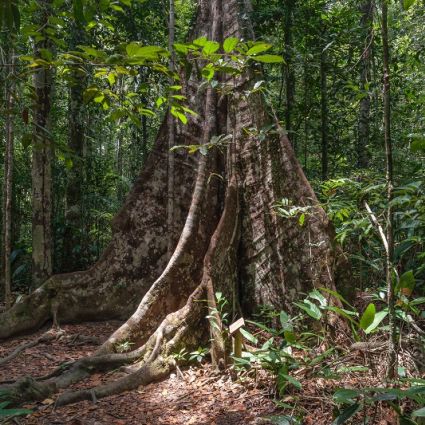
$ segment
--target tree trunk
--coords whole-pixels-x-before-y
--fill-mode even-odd
[[[33,120],[34,124],[32,162],[32,274],[33,286],[37,287],[47,279],[52,273],[52,159],[53,143],[49,130],[49,121],[52,80],[51,70],[44,67],[39,67],[34,72],[35,103],[33,109],[34,116]],[[39,9],[37,13],[36,24],[43,28],[47,25],[51,4],[50,0],[39,1]],[[46,34],[45,38],[35,44],[35,57],[41,57],[43,50],[51,47]]]
[[[320,79],[321,83],[320,87],[321,93],[321,154],[322,176],[322,180],[328,180],[328,155],[329,133],[328,129],[329,125],[328,108],[328,93],[327,70],[327,51],[325,50],[321,53],[320,62]]]
[[[185,149],[175,152],[174,197],[174,225],[179,234],[172,257],[168,260],[167,199],[168,180],[166,163],[168,155],[168,116],[164,119],[154,147],[139,178],[113,223],[113,240],[99,261],[88,271],[52,277],[30,296],[25,298],[0,317],[0,339],[35,328],[54,316],[61,321],[77,321],[95,319],[129,318],[103,345],[95,356],[81,359],[60,376],[41,382],[26,380],[13,387],[19,394],[18,398],[46,397],[93,371],[137,361],[128,377],[91,390],[63,394],[58,401],[58,405],[126,390],[162,377],[173,368],[172,354],[178,347],[195,348],[208,341],[207,306],[201,300],[207,299],[209,308],[214,306],[214,293],[220,291],[246,315],[263,303],[279,309],[291,309],[291,303],[300,293],[316,287],[334,288],[343,259],[334,244],[332,228],[302,171],[283,129],[260,142],[252,132],[245,132],[244,128],[262,128],[269,120],[259,94],[246,98],[244,92],[254,84],[250,75],[225,80],[234,86],[232,95],[220,98],[210,86],[203,91],[195,69],[184,86],[184,93],[200,116],[191,118],[186,127],[176,126],[176,144],[207,144],[213,135],[232,134],[234,139],[225,152],[210,149],[208,155],[188,155]],[[227,37],[252,38],[249,22],[241,18],[246,12],[238,0],[201,0],[192,39],[203,36],[220,41]],[[280,198],[287,198],[297,205],[309,205],[312,209],[303,226],[298,225],[297,220],[280,218],[274,213],[274,205]],[[216,363],[225,362],[223,343],[212,329],[214,339],[212,353]],[[134,351],[123,354],[115,353],[124,342],[133,342]]]
[[[170,112],[168,115],[168,148],[169,148],[167,165],[168,169],[167,194],[167,221],[168,243],[168,257],[171,258],[175,246],[174,243],[174,192],[174,179],[175,169],[174,152],[172,149],[175,144],[175,125],[173,116]],[[174,82],[175,64],[175,54],[174,50],[175,34],[175,9],[174,0],[169,0],[169,20],[168,24],[169,40],[169,50],[171,55],[169,65],[169,70],[170,74],[169,81],[169,85],[172,86]],[[172,91],[170,90],[169,102],[171,109],[172,97]]]
[[[369,84],[371,80],[372,51],[373,35],[373,21],[374,5],[372,0],[366,0],[361,6],[361,19],[362,37],[364,44],[360,64],[360,88],[363,94],[359,104],[358,132],[357,151],[357,164],[359,168],[364,168],[368,167],[369,157],[368,147],[370,134],[370,121],[371,99]]]
[[[391,132],[391,112],[390,77],[390,53],[388,33],[388,4],[387,0],[382,0],[382,27],[383,59],[383,88],[384,126],[384,138],[386,161],[387,210],[386,225],[386,236],[388,249],[386,251],[386,274],[389,326],[390,327],[387,377],[391,379],[395,377],[397,366],[396,324],[395,305],[395,299],[393,277],[394,244],[392,200],[393,196],[393,162]]]
[[[14,97],[14,51],[10,47],[8,57],[8,63],[7,67],[8,71],[6,78],[5,90],[6,108],[6,126],[5,124],[6,142],[4,170],[5,177],[4,182],[4,217],[3,221],[4,265],[4,297],[6,309],[10,308],[12,301],[11,289],[12,285],[11,260],[12,246],[12,205],[13,195],[12,191],[13,187],[14,140],[14,126],[13,119]],[[11,37],[9,35],[9,42],[12,43]]]
[[[84,161],[85,127],[86,123],[85,116],[86,110],[83,100],[83,95],[86,84],[86,77],[84,72],[78,68],[72,71],[70,78],[69,101],[69,113],[68,124],[69,128],[68,141],[68,146],[72,154],[72,166],[67,171],[65,226],[63,241],[63,258],[61,270],[65,272],[69,272],[80,270],[82,265],[82,228],[83,224],[82,219],[82,188],[84,185]],[[71,22],[71,34],[70,49],[75,50],[79,44],[84,44],[84,29],[79,22]]]
[[[304,136],[303,147],[304,173],[308,173],[308,149],[309,145],[310,125],[310,115],[311,103],[312,103],[310,91],[311,89],[310,78],[310,74],[311,70],[308,63],[308,59],[307,56],[304,60],[303,71],[303,95],[304,99],[303,103],[304,117]]]
[[[293,111],[295,96],[295,75],[292,62],[294,45],[293,47],[293,37],[292,33],[293,29],[293,18],[295,2],[294,0],[289,0],[285,2],[284,34],[285,61],[284,66],[285,77],[286,95],[285,124],[286,128],[295,151],[296,151],[296,140],[295,133],[293,133]]]

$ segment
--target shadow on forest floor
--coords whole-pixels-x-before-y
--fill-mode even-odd
[[[54,399],[47,399],[40,403],[25,406],[37,410],[26,418],[16,418],[15,424],[41,424],[45,425],[56,424],[79,425],[161,425],[183,424],[188,425],[237,425],[256,423],[259,417],[276,413],[276,408],[265,388],[256,388],[252,385],[244,386],[231,380],[229,376],[216,374],[208,364],[198,368],[190,368],[183,371],[183,377],[172,374],[169,379],[143,387],[137,390],[99,400],[96,404],[89,402],[83,402],[54,410]],[[60,364],[89,354],[95,350],[96,346],[85,343],[80,345],[68,340],[53,340],[47,344],[43,343],[26,350],[0,370],[0,381],[11,380],[24,375],[39,376],[49,373]],[[63,330],[68,334],[102,337],[107,337],[117,326],[116,322],[90,323],[63,326]],[[45,329],[36,334],[5,341],[0,348],[0,358],[8,354],[18,345],[31,340],[42,334]],[[121,372],[112,372],[108,374],[95,374],[90,379],[78,384],[74,388],[90,387],[119,377]]]

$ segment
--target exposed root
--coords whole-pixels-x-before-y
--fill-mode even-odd
[[[142,385],[146,385],[154,381],[165,378],[175,367],[175,362],[172,355],[180,346],[195,347],[202,336],[203,330],[199,325],[202,319],[202,314],[205,310],[200,299],[205,293],[205,288],[200,284],[189,298],[185,306],[179,310],[168,315],[144,346],[145,356],[139,363],[131,368],[131,373],[115,381],[86,390],[66,392],[57,399],[56,406],[62,406],[84,400],[96,400],[103,397],[134,389]],[[93,357],[90,361],[93,366],[101,357]],[[116,354],[102,357],[117,358]],[[89,361],[85,359],[80,362]]]
[[[39,328],[52,319],[64,323],[71,323],[98,320],[126,320],[136,309],[141,299],[166,266],[166,249],[168,236],[163,229],[166,206],[163,195],[167,179],[165,168],[156,166],[167,153],[166,118],[146,164],[121,210],[113,220],[113,239],[97,263],[87,271],[56,275],[49,279],[32,293],[24,297],[11,308],[0,314],[0,339],[4,339]],[[177,200],[175,211],[175,231],[181,231],[189,207],[196,167],[196,159],[184,152],[176,152],[176,180],[175,195]],[[177,145],[185,141],[176,140]],[[195,129],[194,134],[199,130]]]
[[[8,355],[0,359],[0,366],[1,366],[9,362],[15,358],[21,353],[27,349],[35,346],[42,343],[45,343],[54,339],[58,339],[64,333],[62,332],[49,331],[32,341],[24,343],[19,346]]]
[[[208,247],[212,231],[216,225],[217,220],[215,212],[217,187],[215,182],[208,182],[209,173],[213,167],[215,160],[215,154],[200,157],[196,181],[189,210],[183,230],[176,248],[166,268],[143,298],[138,308],[128,321],[119,328],[102,346],[98,353],[113,352],[116,345],[124,341],[131,341],[137,345],[143,344],[165,316],[180,307],[199,282],[202,271],[202,263],[198,258],[203,258]],[[206,123],[203,129],[202,144],[208,143],[214,132],[216,125],[216,96],[211,88],[208,88],[205,103],[205,113]],[[209,211],[205,215],[204,211]]]
[[[223,337],[223,324],[220,315],[217,310],[215,295],[217,291],[223,292],[235,307],[237,297],[236,290],[236,285],[237,277],[234,272],[235,257],[237,246],[239,242],[239,207],[236,177],[232,176],[228,185],[223,213],[216,230],[211,240],[209,249],[204,261],[204,267],[203,284],[206,288],[207,292],[207,299],[209,311],[211,316],[210,321],[210,330],[211,352],[213,364],[220,368],[224,368],[227,363],[227,356],[228,348]]]
[[[98,346],[104,342],[104,338],[100,338],[95,336],[76,334],[75,335],[71,335],[67,337],[66,338],[70,344],[75,345],[82,345],[87,344],[94,345]]]
[[[128,375],[117,380],[91,389],[72,392],[66,392],[59,397],[56,402],[57,407],[78,402],[84,400],[92,400],[94,403],[98,399],[123,392],[135,389],[142,385],[146,385],[152,382],[165,378],[171,372],[174,367],[174,363],[173,359],[166,359],[159,358],[154,361],[147,363],[138,370]]]
[[[0,359],[0,366],[1,366],[7,363],[16,357],[22,352],[27,349],[35,346],[41,343],[42,342],[53,339],[53,337],[49,338],[50,339],[45,338],[45,335],[42,336],[32,341],[22,344],[16,348],[13,352],[8,355],[7,356]]]

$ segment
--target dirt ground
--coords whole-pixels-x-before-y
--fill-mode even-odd
[[[372,387],[382,385],[385,365],[384,352],[366,354],[338,347],[339,355],[331,359],[319,362],[312,368],[299,368],[293,375],[303,384],[301,389],[291,387],[278,402],[274,400],[274,379],[261,369],[250,376],[239,375],[238,379],[231,371],[217,372],[208,363],[177,370],[167,379],[132,391],[98,400],[80,403],[55,409],[56,396],[23,406],[33,410],[33,414],[13,418],[7,422],[0,417],[0,424],[24,425],[51,425],[56,424],[79,425],[258,425],[274,423],[288,425],[282,418],[284,414],[302,417],[302,425],[332,425],[338,405],[333,400],[333,394],[339,388]],[[62,326],[64,333],[60,338],[41,343],[25,350],[7,364],[0,366],[0,384],[25,376],[39,377],[48,374],[61,364],[93,353],[100,342],[104,340],[120,325],[117,321]],[[383,401],[363,409],[346,423],[353,425],[364,424],[363,414],[373,418],[368,425],[396,425],[398,421],[392,409]],[[34,340],[49,329],[45,328],[34,334],[3,341],[0,347],[0,359],[8,355],[21,344]],[[88,388],[122,377],[124,372],[117,370],[104,374],[95,374],[70,389]],[[325,370],[340,373],[327,376]],[[276,422],[269,422],[271,416]]]
[[[99,400],[95,403],[91,402],[84,402],[56,409],[54,405],[55,399],[47,399],[40,403],[29,404],[25,407],[36,409],[34,413],[26,417],[15,417],[15,424],[24,424],[115,425],[172,425],[176,424],[213,425],[236,425],[262,423],[261,418],[277,414],[277,409],[266,388],[258,388],[254,385],[245,385],[232,381],[230,376],[217,373],[206,363],[200,367],[184,369],[181,373],[173,373],[169,379],[143,387],[137,390]],[[62,338],[27,349],[10,362],[0,368],[0,382],[8,381],[24,375],[41,376],[50,372],[60,364],[92,353],[96,348],[94,344],[73,342],[68,338]],[[64,325],[63,329],[67,335],[78,335],[102,337],[106,338],[119,325],[115,321],[106,323],[88,323],[80,325]],[[35,334],[6,341],[0,346],[0,357],[4,357],[20,344],[34,339],[45,331],[45,329]],[[95,374],[89,379],[73,387],[75,388],[89,387],[120,377],[122,372],[117,371],[105,375]]]

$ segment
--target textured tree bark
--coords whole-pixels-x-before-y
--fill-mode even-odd
[[[173,115],[169,112],[168,119],[168,148],[169,148],[167,165],[168,169],[167,194],[167,221],[168,243],[168,257],[171,258],[174,247],[174,202],[175,204],[174,195],[174,179],[175,169],[174,152],[172,149],[175,145],[175,124]],[[174,81],[175,65],[175,54],[174,50],[175,34],[175,9],[174,0],[169,0],[169,20],[168,24],[169,40],[169,50],[171,55],[169,65],[170,76],[169,81],[170,86],[172,86]],[[170,92],[170,105],[172,100]]]
[[[58,405],[126,390],[162,377],[173,368],[172,353],[182,347],[191,349],[208,340],[207,308],[213,308],[215,291],[223,292],[236,312],[250,314],[260,303],[288,309],[301,291],[323,286],[334,288],[343,259],[333,241],[332,229],[297,161],[290,143],[282,129],[260,142],[255,131],[245,129],[261,129],[270,120],[259,95],[245,97],[244,92],[254,83],[250,74],[236,78],[226,78],[225,82],[233,86],[232,95],[219,96],[210,86],[203,91],[195,69],[183,88],[191,107],[199,113],[199,117],[191,117],[188,126],[176,126],[176,144],[208,143],[213,135],[233,134],[233,141],[224,152],[211,149],[207,155],[189,155],[183,150],[175,153],[174,220],[180,236],[174,243],[176,248],[168,261],[167,198],[168,179],[166,163],[168,155],[168,115],[164,120],[154,147],[140,176],[121,211],[115,219],[113,240],[99,261],[88,271],[52,277],[30,296],[25,298],[0,317],[0,339],[39,326],[54,315],[61,321],[130,317],[100,348],[95,356],[83,359],[71,365],[65,373],[40,382],[27,379],[11,387],[18,399],[45,397],[95,371],[137,361],[127,378],[87,391],[63,394],[58,401]],[[201,0],[192,39],[204,35],[219,41],[230,36],[252,38],[251,29],[246,19],[246,4],[235,0]],[[288,198],[295,204],[312,206],[304,227],[289,219],[280,218],[274,212],[274,203],[283,197]],[[214,330],[209,330],[214,339],[212,350],[214,360],[218,365],[226,361],[224,342]],[[123,354],[115,353],[123,342],[133,342],[134,351]]]
[[[33,147],[32,156],[32,274],[33,286],[37,287],[47,279],[52,273],[52,148],[52,142],[49,131],[50,100],[52,84],[52,78],[51,71],[44,67],[39,67],[34,74],[34,84],[36,100],[33,109],[34,119]],[[39,4],[36,21],[40,27],[46,27],[50,13],[51,0],[41,0]],[[35,44],[35,57],[41,57],[41,51],[50,47],[47,38]]]
[[[84,171],[84,163],[85,127],[86,123],[85,116],[85,109],[83,99],[83,95],[86,84],[85,72],[76,68],[70,77],[69,102],[69,113],[68,124],[69,128],[68,141],[68,145],[73,155],[73,162],[72,167],[67,170],[66,203],[66,210],[65,215],[66,221],[63,242],[63,259],[61,269],[65,272],[71,272],[81,269],[82,246],[83,242],[81,235],[83,226],[82,217],[83,210],[82,193]],[[75,50],[79,44],[84,44],[85,35],[84,30],[79,22],[71,23],[70,46],[70,50]]]

